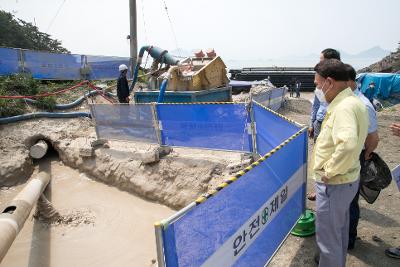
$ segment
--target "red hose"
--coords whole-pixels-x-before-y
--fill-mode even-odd
[[[84,85],[87,85],[93,89],[99,91],[101,91],[91,83],[89,81],[85,80],[86,81],[83,81],[78,84],[71,87],[54,92],[51,92],[34,95],[26,96],[19,95],[13,96],[1,96],[0,94],[0,99],[12,99],[31,98],[37,98],[51,96],[60,94],[75,89]],[[101,92],[100,95],[108,101],[112,103],[114,103],[110,100]]]

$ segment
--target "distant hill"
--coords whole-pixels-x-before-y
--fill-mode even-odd
[[[63,53],[70,53],[67,49],[61,46],[61,42],[57,40],[50,38],[50,35],[46,33],[40,32],[38,28],[32,24],[16,18],[10,13],[0,10],[0,47],[10,47],[45,51]]]
[[[224,60],[229,68],[257,67],[279,66],[280,67],[313,67],[319,60],[319,53],[312,53],[305,55],[291,55],[278,58],[273,58],[267,59],[263,58],[250,60],[242,59],[224,59]],[[378,46],[376,46],[361,52],[355,54],[351,54],[339,49],[343,61],[352,65],[356,69],[364,68],[374,62],[378,61],[384,57],[390,54],[391,51],[385,50]]]
[[[377,46],[376,46],[367,50],[360,52],[356,54],[349,54],[343,51],[340,51],[343,58],[354,59],[369,59],[369,58],[373,59],[382,58],[390,54],[390,51],[382,49],[381,47]]]
[[[397,49],[397,51],[393,52],[386,56],[382,59],[375,63],[365,68],[361,69],[358,71],[359,73],[364,72],[374,72],[395,73],[400,73],[400,43],[399,41],[399,46]]]

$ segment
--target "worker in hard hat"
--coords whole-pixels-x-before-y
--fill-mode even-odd
[[[129,87],[127,78],[127,74],[128,68],[125,64],[122,64],[119,66],[119,70],[120,74],[117,83],[117,93],[118,99],[120,103],[129,103]]]

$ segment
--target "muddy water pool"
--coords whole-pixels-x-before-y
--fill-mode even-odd
[[[27,266],[32,267],[61,266],[153,266],[152,261],[156,259],[156,252],[154,232],[154,222],[171,216],[175,211],[165,206],[147,201],[128,193],[90,179],[84,174],[64,165],[54,157],[41,164],[40,168],[46,167],[51,172],[51,184],[47,191],[48,197],[61,215],[74,214],[74,218],[78,220],[60,224],[47,224],[33,218],[33,211],[0,266],[5,267],[20,267]],[[0,207],[3,208],[7,201],[11,199],[22,189],[23,185],[0,189]]]

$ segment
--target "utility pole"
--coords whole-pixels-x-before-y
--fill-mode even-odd
[[[131,61],[130,69],[131,73],[130,74],[130,78],[133,78],[134,69],[136,65],[137,61],[137,19],[136,4],[136,0],[129,0],[130,21],[130,63]]]

